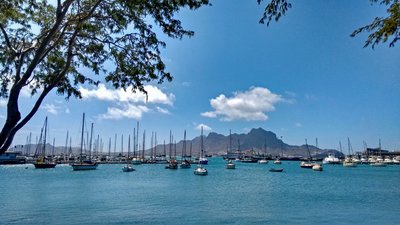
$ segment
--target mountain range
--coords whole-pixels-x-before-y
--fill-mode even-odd
[[[299,146],[286,144],[273,132],[264,130],[263,128],[253,128],[246,134],[239,134],[235,133],[227,136],[213,132],[203,136],[203,143],[205,154],[220,155],[226,154],[227,150],[230,148],[230,151],[241,151],[248,152],[253,151],[257,153],[270,155],[274,156],[279,155],[283,156],[304,157],[308,157],[308,149],[312,155],[321,156],[327,155],[329,153],[334,153],[340,156],[342,153],[332,149],[321,149],[312,145],[303,145]],[[195,156],[199,154],[201,147],[201,137],[199,136],[191,140],[186,140],[186,148],[187,156],[190,152],[190,145],[191,147],[191,155]],[[146,149],[146,155],[154,154],[154,148],[157,155],[164,154],[164,148],[167,155],[170,153],[170,145],[166,144],[165,149],[163,144],[159,144],[155,147]],[[184,141],[182,140],[176,143],[176,155],[181,156],[184,149]],[[32,145],[16,148],[13,149],[25,152],[29,148],[32,155],[35,151],[37,145],[33,144]],[[65,151],[65,147],[58,147],[54,147],[55,154],[59,154]],[[50,152],[53,150],[53,146],[47,143],[45,151]],[[175,151],[175,146],[171,144],[171,154],[174,155]],[[73,147],[72,152],[76,153],[80,152],[78,147]],[[103,149],[104,154],[109,150]],[[120,154],[120,149],[118,149],[117,154]],[[229,146],[231,142],[231,147]]]

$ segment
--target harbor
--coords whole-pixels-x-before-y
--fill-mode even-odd
[[[320,173],[300,168],[298,162],[283,161],[280,167],[285,168],[283,173],[272,173],[268,170],[274,167],[272,163],[258,164],[236,162],[236,170],[225,169],[225,161],[220,157],[210,157],[207,167],[209,173],[206,177],[194,176],[193,169],[166,170],[162,164],[145,164],[133,166],[137,171],[125,174],[121,170],[122,165],[110,164],[100,164],[96,171],[74,172],[68,164],[57,165],[54,169],[39,170],[28,164],[22,165],[0,166],[3,182],[0,188],[0,202],[8,206],[6,213],[0,215],[0,219],[3,224],[180,224],[306,224],[312,223],[339,224],[364,224],[397,224],[400,218],[399,213],[400,190],[395,184],[400,184],[400,167],[395,165],[382,168],[375,168],[368,165],[360,165],[356,168],[350,169],[337,165],[325,165],[324,171]],[[357,212],[358,217],[350,216]]]

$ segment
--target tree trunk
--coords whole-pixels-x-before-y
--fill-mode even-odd
[[[8,127],[6,127],[7,123],[5,124],[1,133],[1,135],[6,135],[5,136],[5,137],[1,144],[0,153],[1,154],[5,152],[10,146],[11,145],[17,131],[19,131],[35,114],[39,108],[43,100],[47,95],[54,87],[54,85],[50,85],[52,86],[45,87],[43,91],[35,103],[35,104],[31,110],[27,115],[26,117],[22,119],[18,124],[18,122],[21,118],[19,111],[18,112],[18,120],[12,126],[8,125]],[[16,103],[16,106],[18,110],[18,103]],[[11,94],[10,96],[9,103],[11,99]],[[5,131],[4,134],[3,134],[3,130]]]
[[[14,85],[11,90],[7,106],[7,118],[5,123],[1,131],[0,136],[0,154],[6,151],[9,146],[4,146],[5,143],[12,129],[16,126],[18,122],[21,118],[21,115],[19,111],[18,104],[19,92],[20,94],[21,87]]]

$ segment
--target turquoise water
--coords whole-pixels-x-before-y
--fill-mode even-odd
[[[100,165],[96,171],[73,171],[69,165],[58,165],[55,169],[45,170],[37,170],[30,165],[0,166],[0,175],[2,179],[0,187],[0,224],[318,224],[400,224],[400,166],[393,165],[383,168],[374,168],[367,165],[361,165],[355,168],[345,168],[339,165],[325,165],[323,173],[299,168],[299,162],[284,162],[281,166],[286,170],[282,173],[272,173],[267,170],[275,165],[270,163],[266,165],[236,163],[237,170],[226,170],[224,166],[225,162],[220,158],[210,158],[209,176],[195,176],[193,172],[195,165],[190,169],[166,170],[163,165],[135,165],[136,171],[129,173],[120,172],[123,165]]]

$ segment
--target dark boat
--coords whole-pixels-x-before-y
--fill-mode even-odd
[[[273,172],[283,172],[283,168],[272,168],[268,171]]]
[[[186,129],[184,132],[184,138],[182,152],[182,160],[180,166],[182,169],[191,168],[190,159],[189,157],[189,160],[187,155],[186,148]]]
[[[56,162],[48,161],[48,160],[44,158],[40,158],[35,162],[32,164],[34,165],[36,169],[41,169],[54,168],[57,164]]]
[[[43,146],[42,148],[40,145],[38,145],[35,153],[38,157],[36,161],[32,164],[34,165],[36,169],[41,169],[54,168],[57,164],[56,162],[46,157],[46,145],[47,127],[47,117],[45,118],[44,129],[44,136],[41,135],[43,135],[43,129],[42,127],[40,139],[39,143],[41,142],[43,136]]]
[[[91,160],[91,156],[89,154],[89,159],[83,160],[82,154],[83,146],[84,125],[85,121],[85,114],[83,114],[82,130],[81,139],[80,154],[79,161],[72,163],[71,165],[74,171],[83,170],[93,170],[97,169],[98,163]],[[93,123],[92,125],[91,136],[93,132]]]

